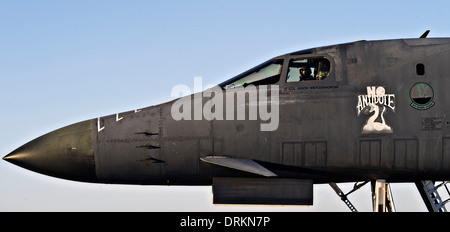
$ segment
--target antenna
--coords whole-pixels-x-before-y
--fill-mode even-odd
[[[428,35],[430,31],[431,30],[428,30],[419,37],[421,38],[426,38]]]

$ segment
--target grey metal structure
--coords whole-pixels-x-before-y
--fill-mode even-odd
[[[416,182],[425,200],[429,192],[424,181],[450,181],[450,117],[450,65],[450,38],[426,38],[427,33],[420,38],[354,42],[308,49],[279,56],[218,85],[224,91],[230,91],[237,96],[243,91],[248,95],[253,91],[268,93],[268,97],[273,101],[275,91],[279,101],[271,109],[279,108],[278,122],[275,130],[262,130],[263,125],[276,122],[261,118],[251,118],[249,111],[254,103],[249,96],[240,102],[248,110],[244,119],[236,117],[232,120],[209,119],[222,107],[225,116],[236,115],[240,100],[235,98],[233,112],[226,108],[229,98],[213,99],[217,96],[198,93],[184,98],[193,108],[203,109],[215,101],[215,110],[198,115],[195,110],[185,113],[190,119],[173,119],[173,108],[179,99],[146,108],[83,121],[48,133],[14,150],[2,159],[27,169],[55,177],[84,182],[153,185],[214,185],[220,199],[218,203],[235,204],[312,204],[312,185],[319,183],[330,183],[339,195],[346,198],[335,183],[385,180],[386,183],[403,182]],[[259,105],[261,95],[255,95]],[[267,192],[253,191],[259,188]]]

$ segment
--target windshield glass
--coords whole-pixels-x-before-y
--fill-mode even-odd
[[[289,64],[288,74],[287,77],[286,82],[294,82],[316,80],[324,80],[329,74],[331,69],[330,62],[327,58],[321,57],[315,57],[311,58],[292,59]]]
[[[282,69],[282,65],[283,61],[281,58],[276,60],[271,60],[259,65],[254,68],[247,71],[227,81],[220,84],[223,89],[230,89],[242,86],[245,87],[250,84],[255,85],[265,85],[277,83],[279,81]]]

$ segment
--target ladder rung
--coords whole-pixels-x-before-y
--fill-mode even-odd
[[[433,208],[433,211],[442,212],[447,212],[445,205],[450,201],[450,197],[444,201],[442,201],[442,199],[437,189],[443,186],[446,188],[448,194],[450,195],[449,189],[447,188],[446,184],[450,182],[446,181],[445,181],[438,185],[435,185],[435,183],[431,181],[427,180],[423,181],[419,182],[421,183],[423,187],[424,193],[428,199],[430,204],[429,206]],[[431,210],[430,207],[429,210]]]

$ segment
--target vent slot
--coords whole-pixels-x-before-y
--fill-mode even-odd
[[[421,63],[418,63],[416,66],[416,71],[417,75],[421,76],[425,74],[425,65]]]

